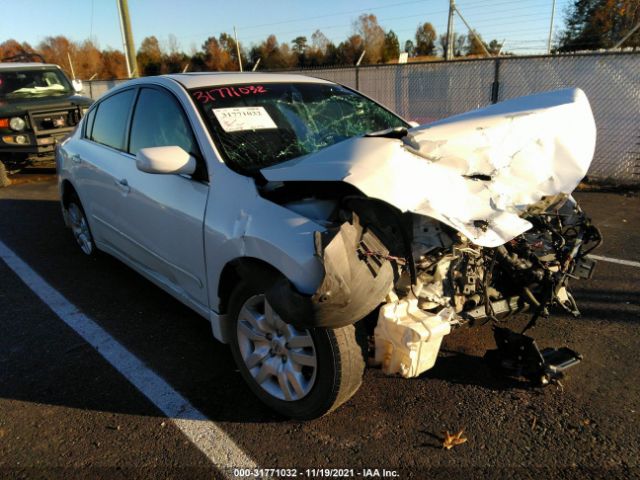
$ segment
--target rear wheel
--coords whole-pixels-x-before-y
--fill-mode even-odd
[[[349,399],[360,387],[365,366],[365,355],[366,342],[354,325],[333,329],[318,328],[300,329],[284,322],[268,302],[264,293],[271,282],[241,283],[233,291],[229,305],[229,313],[236,323],[231,333],[231,349],[241,374],[257,397],[270,407],[285,416],[297,419],[309,419],[321,416],[333,410]]]
[[[11,181],[8,177],[7,171],[5,166],[3,162],[0,159],[0,187],[5,187],[11,185]]]
[[[96,253],[96,249],[87,219],[83,208],[76,194],[74,194],[69,201],[66,208],[67,215],[72,232],[77,243],[83,253],[88,256],[94,256]]]

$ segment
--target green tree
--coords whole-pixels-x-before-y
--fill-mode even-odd
[[[427,22],[418,26],[415,35],[415,52],[417,56],[428,55],[434,55],[436,50],[435,43],[437,36],[435,29],[431,23]]]
[[[307,37],[303,36],[299,36],[291,41],[293,55],[297,58],[297,62],[298,66],[302,66],[306,65],[307,61],[306,57],[308,48],[307,41]]]
[[[493,55],[498,55],[501,51],[502,45],[503,44],[496,39],[494,39],[489,42],[488,47],[488,51]]]
[[[573,4],[566,11],[566,29],[560,34],[559,51],[593,50],[603,48],[611,48],[625,36],[640,20],[640,1],[636,0],[574,0]],[[624,44],[636,48],[640,45],[640,31],[636,31]]]
[[[307,37],[303,36],[299,36],[297,37],[291,41],[292,47],[293,52],[299,55],[300,55],[304,54],[308,46],[307,43]]]
[[[407,55],[412,58],[415,54],[415,46],[412,40],[408,40],[405,42],[404,51],[409,54]]]
[[[389,30],[385,36],[383,48],[383,52],[382,61],[387,62],[398,58],[400,54],[400,50],[399,41],[397,36],[393,30]]]
[[[141,75],[157,75],[161,73],[163,53],[158,40],[156,36],[151,36],[144,38],[137,53],[137,62]]]

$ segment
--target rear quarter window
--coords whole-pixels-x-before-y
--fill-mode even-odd
[[[91,137],[93,125],[97,108],[92,108],[87,114],[85,121],[85,132],[84,137],[90,139]]]

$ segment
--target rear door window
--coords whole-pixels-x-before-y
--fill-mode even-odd
[[[99,103],[91,131],[90,139],[98,143],[120,150],[125,150],[126,134],[127,124],[131,107],[135,94],[135,90],[131,89],[122,92],[109,97]]]

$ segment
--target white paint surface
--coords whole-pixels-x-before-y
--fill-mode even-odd
[[[172,423],[226,476],[233,478],[231,468],[255,468],[256,464],[244,451],[239,448],[223,429],[208,419],[187,400],[94,321],[83,313],[52,287],[0,240],[0,257],[41,300],[64,322],[77,333],[138,390],[169,418]]]

